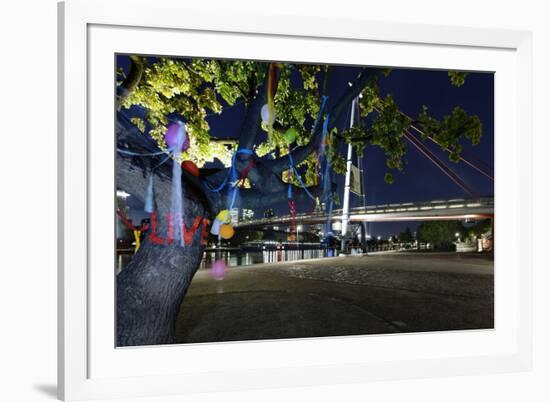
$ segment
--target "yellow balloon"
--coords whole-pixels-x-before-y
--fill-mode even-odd
[[[220,211],[216,217],[216,218],[225,223],[229,223],[231,221],[231,217],[229,211],[227,210],[224,210]]]
[[[220,236],[224,239],[229,239],[233,237],[234,235],[234,230],[232,226],[228,224],[223,224],[220,228]]]

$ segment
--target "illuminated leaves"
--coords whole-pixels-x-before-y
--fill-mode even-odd
[[[346,173],[346,163],[345,158],[341,155],[337,153],[333,153],[332,155],[331,164],[332,169],[338,174],[342,174],[342,175]]]
[[[362,124],[346,130],[342,133],[347,143],[353,144],[359,154],[363,156],[364,148],[369,145],[379,146],[383,151],[386,157],[386,166],[391,169],[403,170],[403,158],[407,151],[406,145],[403,136],[405,131],[410,127],[412,120],[400,112],[391,95],[382,98],[378,85],[378,76],[373,76],[362,91],[359,100],[359,107],[362,119]],[[394,181],[393,174],[386,172],[384,178],[385,182],[391,185]],[[387,69],[383,75],[390,74]]]
[[[429,136],[444,149],[449,150],[449,159],[454,162],[460,161],[460,155],[462,148],[460,141],[462,137],[469,139],[473,145],[477,145],[481,141],[482,131],[482,125],[478,116],[474,115],[468,115],[461,107],[455,107],[450,115],[445,116],[442,120],[438,120],[428,114],[428,109],[425,105],[418,117],[418,121],[419,125],[424,132],[424,139]]]
[[[403,166],[402,158],[408,150],[403,137],[405,130],[409,128],[411,124],[411,119],[401,113],[390,95],[388,95],[383,101],[384,108],[379,113],[368,130],[371,144],[376,145],[383,149],[386,156],[386,164],[388,168],[402,170]]]
[[[175,61],[171,59],[165,59],[163,58],[157,63],[152,64],[145,72],[145,79],[148,85],[151,87],[152,91],[160,94],[164,97],[169,99],[178,94],[185,94],[193,92],[193,80],[190,79],[190,74],[185,64],[180,61]]]
[[[145,122],[141,118],[137,117],[132,117],[130,120],[138,129],[141,133],[144,133],[146,128],[145,126]]]
[[[452,85],[459,87],[463,85],[468,74],[467,72],[455,71],[449,71],[448,74],[450,80]]]
[[[380,147],[386,155],[386,164],[389,169],[403,170],[403,158],[407,151],[407,147],[403,135],[413,122],[410,118],[401,113],[391,96],[381,97],[377,81],[372,79],[362,91],[362,96],[359,101],[362,118],[362,125],[344,131],[343,135],[347,143],[351,143],[361,156],[366,145],[374,145]],[[477,115],[468,115],[461,107],[455,107],[450,114],[438,119],[430,115],[424,106],[414,124],[423,131],[423,141],[430,137],[443,149],[449,151],[449,160],[459,162],[462,149],[460,141],[464,138],[469,139],[474,146],[480,143],[482,134],[482,123]],[[467,73],[455,72],[448,72],[455,85],[463,85]],[[389,184],[394,183],[394,175],[388,171],[383,178]]]
[[[363,156],[364,150],[367,145],[369,145],[369,135],[365,127],[361,126],[355,126],[351,128],[344,130],[342,133],[347,143],[352,145],[356,150],[360,156]]]
[[[135,62],[139,62],[143,70],[126,97],[121,97],[119,106],[127,109],[137,105],[143,109],[142,115],[131,117],[131,122],[143,133],[149,133],[161,149],[165,149],[164,135],[168,122],[175,120],[184,120],[192,145],[181,157],[195,162],[199,167],[217,158],[227,167],[231,162],[232,148],[211,138],[208,116],[224,113],[224,109],[238,103],[249,104],[266,78],[267,63],[262,62],[229,60],[149,58],[130,57]],[[410,118],[402,114],[390,95],[381,94],[379,80],[387,76],[391,70],[382,69],[372,75],[361,92],[359,100],[360,122],[352,128],[332,132],[332,145],[327,149],[332,168],[338,174],[345,173],[345,159],[338,152],[338,139],[344,139],[362,155],[366,146],[376,146],[383,150],[386,157],[386,166],[391,170],[404,170],[403,160],[407,150],[404,134],[413,122]],[[279,76],[274,101],[276,120],[272,127],[262,126],[266,133],[255,147],[257,156],[278,158],[288,154],[288,147],[283,134],[289,127],[297,131],[296,141],[292,146],[305,145],[311,141],[312,125],[320,111],[322,85],[318,79],[327,76],[327,66],[302,64],[277,64]],[[427,108],[423,108],[414,124],[425,132],[424,139],[429,136],[444,149],[449,150],[449,159],[458,162],[462,148],[460,141],[466,137],[474,146],[481,141],[481,122],[477,116],[471,116],[458,106],[448,116],[438,119],[429,114]],[[318,184],[318,159],[313,153],[297,166],[306,185]],[[467,72],[450,71],[448,75],[452,85],[459,86],[464,84]],[[120,84],[127,78],[125,72],[118,68],[116,76]],[[394,177],[390,171],[383,176],[386,182],[393,183]]]
[[[378,76],[374,75],[368,82],[364,89],[362,90],[361,95],[359,99],[359,109],[362,117],[366,117],[371,113],[376,110],[380,110],[384,107],[383,100],[380,95],[379,91],[380,91],[378,84]]]
[[[211,141],[207,143],[198,143],[193,135],[190,138],[190,147],[181,155],[184,160],[193,160],[199,168],[204,166],[206,163],[213,162],[217,159],[226,167],[230,167],[232,159],[233,149],[232,147],[228,147],[223,143],[215,141]]]
[[[321,70],[321,66],[319,65],[300,64],[296,66],[301,76],[303,83],[303,88],[306,90],[314,90],[318,89],[318,84],[316,74]]]
[[[318,83],[312,84],[310,80],[315,80],[315,72],[319,70],[320,66],[308,66],[308,68],[301,66],[299,68],[302,74],[304,87],[311,89],[309,91],[302,88],[293,88],[291,85],[291,76],[293,69],[293,65],[284,65],[281,69],[280,76],[274,99],[276,120],[276,123],[286,129],[293,127],[298,133],[297,140],[298,146],[308,142],[310,137],[310,133],[305,124],[309,118],[309,122],[314,120],[320,108],[320,97],[316,89]]]
[[[328,159],[330,163],[331,167],[335,173],[340,174],[346,174],[346,161],[344,157],[338,153],[339,146],[341,141],[338,141],[337,138],[338,130],[334,129],[331,136],[329,138],[331,143],[327,150],[328,155]]]
[[[206,119],[210,113],[219,114],[223,111],[223,102],[229,106],[233,105],[240,99],[246,100],[249,95],[255,92],[256,87],[263,78],[261,65],[265,67],[265,63],[246,61],[222,61],[203,59],[181,59],[160,58],[147,61],[143,75],[137,86],[122,100],[120,106],[127,109],[135,105],[142,107],[145,112],[145,120],[134,116],[131,120],[141,132],[148,132],[161,149],[165,149],[164,134],[170,118],[184,121],[192,142],[187,157],[200,166],[216,157],[222,160],[227,160],[228,147],[219,144],[210,144],[210,128]],[[116,75],[124,79],[124,73],[119,71]]]

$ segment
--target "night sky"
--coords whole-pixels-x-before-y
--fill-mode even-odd
[[[493,175],[494,157],[494,77],[492,73],[470,73],[462,87],[452,86],[446,71],[402,69],[394,69],[388,78],[380,78],[379,83],[382,95],[391,94],[402,111],[412,117],[417,116],[423,105],[427,106],[431,115],[438,118],[450,113],[455,106],[461,106],[467,113],[478,115],[482,122],[483,132],[481,143],[473,147],[467,140],[462,143],[464,149],[462,156]],[[391,185],[384,182],[384,173],[388,171],[385,165],[385,157],[382,150],[374,146],[366,147],[363,162],[365,177],[366,199],[367,205],[463,198],[471,197],[413,147],[408,143],[408,151],[405,157],[405,167],[403,172],[393,171],[395,181]],[[492,181],[462,162],[456,164],[448,160],[447,154],[429,141],[425,144],[459,176],[480,196],[493,196],[494,187]],[[221,138],[237,138],[245,111],[244,105],[240,104],[226,110],[220,115],[213,114],[207,118],[211,128],[211,136]],[[356,78],[360,68],[352,66],[335,66],[331,75],[328,95],[330,108],[330,100],[336,100],[348,87],[348,83]],[[408,226],[414,231],[418,223],[410,222],[402,223],[370,223],[368,229],[371,236],[380,236],[385,237],[396,234]],[[128,58],[120,55],[117,59],[118,65],[126,69],[128,65]],[[276,213],[288,214],[288,209],[283,205],[274,205]],[[343,175],[338,180],[338,194],[343,200]],[[351,199],[351,207],[360,205],[358,197],[352,194]],[[345,144],[341,149],[341,154],[345,156]]]

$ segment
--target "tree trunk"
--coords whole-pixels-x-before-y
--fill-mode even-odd
[[[202,241],[203,235],[208,232],[208,220],[211,215],[211,207],[206,196],[193,180],[197,178],[184,174],[182,179],[183,213],[183,221],[187,235],[187,242],[182,245],[176,240],[171,239],[169,233],[174,220],[169,218],[170,209],[171,179],[170,172],[172,161],[167,161],[162,169],[155,170],[153,178],[154,188],[154,213],[145,239],[127,267],[117,275],[117,310],[116,325],[117,329],[116,342],[117,346],[155,345],[174,342],[175,322],[184,296],[196,271],[200,264],[204,248]],[[147,186],[148,168],[134,157],[123,157],[119,155],[117,159],[117,187],[144,200]]]
[[[150,237],[156,235],[166,241],[166,221],[154,229],[150,229],[146,239],[128,266],[117,275],[117,346],[151,345],[173,343],[175,334],[175,322],[184,296],[196,271],[200,264],[204,248],[201,244],[201,235],[203,227],[206,223],[202,222],[194,234],[191,243],[183,247],[175,242],[171,244],[155,244]],[[195,217],[186,212],[184,219],[185,223],[194,221]]]

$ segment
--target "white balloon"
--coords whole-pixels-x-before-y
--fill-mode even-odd
[[[219,235],[220,228],[223,223],[223,222],[218,219],[215,219],[212,225],[210,233],[214,235]]]
[[[273,116],[270,116],[270,114],[268,104],[264,104],[264,105],[261,110],[261,117],[263,122],[267,124],[273,123],[275,119],[275,113],[273,109]]]

